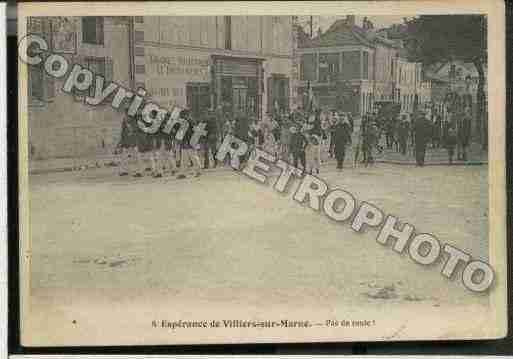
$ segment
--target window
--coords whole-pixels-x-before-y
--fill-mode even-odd
[[[362,79],[368,79],[369,71],[369,61],[368,52],[364,51],[363,54],[363,68]]]
[[[104,44],[104,21],[103,17],[82,17],[82,42],[84,43],[101,45]]]
[[[145,65],[143,64],[138,64],[136,65],[135,66],[135,73],[138,74],[144,74],[146,73],[145,69]]]
[[[144,57],[145,55],[145,49],[144,47],[136,46],[134,48],[134,52],[135,56],[140,56]]]
[[[330,53],[328,54],[319,54],[319,82],[332,82],[336,81],[336,78],[339,71],[339,53]]]
[[[232,46],[231,24],[231,18],[230,16],[226,16],[224,17],[225,21],[225,49],[230,50],[231,50]]]
[[[345,80],[360,79],[360,51],[348,51],[342,53],[342,65],[344,69],[343,74]]]
[[[301,69],[301,80],[306,81],[315,81],[316,79],[316,71],[317,69],[316,58],[315,54],[303,54],[301,57],[301,65],[300,63]]]

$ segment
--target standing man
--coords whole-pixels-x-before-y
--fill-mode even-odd
[[[335,155],[337,162],[337,169],[342,171],[345,155],[346,147],[351,141],[351,127],[347,115],[343,114],[341,120],[338,120],[335,126],[333,134]]]
[[[148,170],[148,168],[145,162],[146,162],[147,157],[151,150],[151,144],[149,134],[145,133],[139,126],[137,122],[142,121],[142,113],[137,113],[134,119],[133,129],[135,127],[135,137],[136,141],[135,156],[137,160],[137,167],[135,173],[132,177],[142,177],[145,170]]]
[[[250,128],[249,119],[248,115],[240,111],[239,111],[236,117],[235,121],[234,136],[246,143],[248,143],[249,139],[249,132]],[[249,154],[244,155],[239,157],[239,164],[244,164],[248,158]]]
[[[402,155],[406,155],[407,151],[407,147],[408,139],[410,131],[410,125],[406,114],[402,114],[401,116],[401,120],[399,124],[398,133],[398,138],[399,142],[400,152]]]
[[[458,160],[467,161],[467,148],[469,144],[470,137],[471,131],[471,111],[470,107],[466,107],[463,114],[460,114],[457,119],[457,156]]]
[[[421,167],[424,166],[426,147],[429,140],[431,130],[430,121],[426,117],[426,113],[422,112],[417,116],[416,116],[414,128],[415,138],[415,144],[416,164]]]
[[[210,165],[209,160],[209,156],[211,152],[214,164],[212,165],[215,169],[217,166],[217,160],[216,155],[218,139],[218,127],[217,123],[216,118],[213,114],[208,114],[206,126],[207,138],[205,151],[204,168],[208,169]]]
[[[299,169],[298,162],[301,162],[304,171],[306,171],[306,163],[305,152],[304,152],[306,144],[306,139],[304,135],[298,130],[296,126],[293,125],[290,129],[291,134],[290,145],[290,150],[292,154],[293,160],[293,166]]]

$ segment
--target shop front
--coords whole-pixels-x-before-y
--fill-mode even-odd
[[[238,58],[213,55],[212,60],[213,65],[212,74],[212,92],[213,102],[217,108],[221,107],[233,116],[240,115],[245,115],[251,117],[260,118],[262,114],[261,112],[262,94],[263,90],[262,85],[262,65],[263,59],[257,58]]]

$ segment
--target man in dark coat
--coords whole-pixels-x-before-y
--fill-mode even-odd
[[[290,130],[291,134],[290,143],[290,152],[292,153],[293,161],[293,166],[299,169],[298,164],[300,161],[304,171],[306,171],[306,164],[305,149],[307,142],[306,137],[298,130],[296,126],[292,126]]]
[[[210,167],[210,163],[209,156],[211,152],[214,163],[213,167],[215,168],[217,165],[217,160],[216,156],[218,136],[218,127],[217,123],[216,118],[213,114],[208,114],[206,118],[206,125],[205,129],[207,133],[204,145],[204,168],[207,169]]]
[[[346,148],[351,142],[351,127],[347,115],[344,114],[341,120],[337,121],[337,122],[334,128],[333,135],[335,157],[337,161],[337,169],[342,170],[344,161]]]
[[[431,123],[427,118],[425,113],[421,111],[416,117],[414,125],[415,147],[416,162],[417,166],[424,166],[426,148],[431,134]]]
[[[401,119],[398,130],[399,143],[400,147],[400,152],[404,155],[408,154],[407,153],[408,144],[408,140],[410,133],[410,123],[408,118],[407,115],[403,114],[402,116],[401,114]]]
[[[456,121],[457,121],[457,156],[458,160],[467,161],[467,148],[469,144],[471,132],[471,112],[470,107],[466,107],[463,114],[458,114]]]

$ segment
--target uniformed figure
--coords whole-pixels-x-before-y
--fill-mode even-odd
[[[152,141],[151,134],[147,133],[141,128],[139,124],[142,120],[142,115],[143,114],[139,113],[135,116],[136,122],[135,126],[136,130],[136,144],[138,156],[138,167],[133,177],[142,177],[145,170],[146,171],[151,171],[151,167],[147,165],[148,159],[151,159],[152,147],[153,146]]]
[[[140,159],[136,146],[136,132],[134,126],[137,126],[133,118],[132,119],[125,117],[122,122],[120,140],[117,146],[116,145],[117,152],[120,156],[120,169],[119,176],[127,176],[130,172],[130,159],[135,159],[138,163]],[[139,168],[141,164],[137,163],[137,168]]]
[[[180,114],[180,120],[188,123],[187,129],[185,131],[179,130],[176,137],[180,150],[181,154],[180,165],[180,173],[177,177],[177,179],[182,179],[186,178],[186,174],[190,165],[192,164],[192,168],[194,172],[195,177],[201,176],[201,167],[200,160],[198,154],[198,148],[194,148],[191,143],[191,139],[194,132],[194,124],[191,118],[188,110],[182,110]]]
[[[456,145],[457,141],[457,135],[456,131],[455,126],[451,125],[449,125],[447,129],[446,137],[445,141],[445,145],[448,152],[448,156],[449,164],[453,164],[454,149]]]
[[[163,159],[163,164],[166,170],[170,171],[171,175],[175,174],[177,170],[176,157],[176,150],[175,139],[176,133],[180,125],[176,124],[167,135],[164,131],[162,134],[164,144]],[[165,118],[161,127],[161,131],[166,126],[168,121],[171,121],[171,115],[172,114],[168,113]]]

